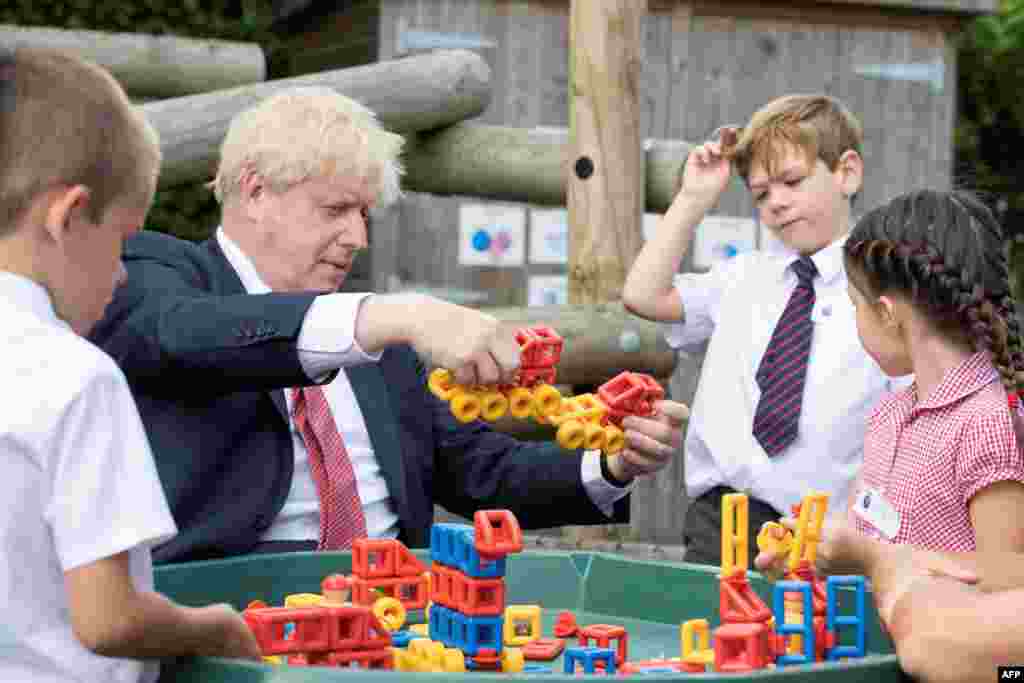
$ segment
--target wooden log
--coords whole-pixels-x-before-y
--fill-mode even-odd
[[[573,166],[568,185],[569,242],[568,293],[570,303],[594,303],[618,299],[630,265],[642,246],[641,222],[644,205],[644,166],[641,146],[639,93],[642,5],[631,0],[572,0],[570,14],[570,132]]]
[[[144,105],[142,109],[159,132],[164,156],[159,182],[161,188],[204,181],[212,177],[219,146],[233,116],[270,95],[298,86],[327,86],[360,101],[376,112],[385,126],[399,132],[412,132],[442,127],[480,114],[490,102],[490,70],[483,58],[471,51],[455,50],[379,62],[375,64],[283,79],[210,93],[170,99]]]
[[[571,385],[599,385],[624,370],[647,373],[657,377],[669,377],[676,366],[676,354],[667,344],[658,324],[635,316],[626,311],[620,302],[594,304],[527,307],[485,307],[481,309],[495,316],[504,323],[518,327],[537,325],[549,325],[566,340],[557,370],[556,382]]]
[[[644,166],[641,146],[639,92],[641,49],[641,21],[645,8],[633,0],[570,0],[570,66],[569,119],[572,172],[569,176],[567,201],[569,230],[568,299],[570,304],[591,304],[620,300],[625,277],[642,244],[641,222],[644,205]],[[563,532],[577,544],[585,538],[608,537],[609,529],[569,527]]]
[[[540,205],[565,206],[572,151],[569,145],[569,130],[564,128],[519,128],[463,122],[438,130],[411,135],[407,153],[404,186],[408,190],[439,195],[458,195],[506,201],[518,201]],[[661,213],[667,210],[676,193],[683,165],[692,145],[678,140],[647,139],[643,142],[644,186],[645,207],[647,211]]]
[[[44,27],[26,27],[2,24],[0,28],[0,43],[8,47],[26,46],[57,49],[73,52],[108,69],[126,90],[134,94],[157,97],[173,97],[224,89],[264,81],[267,75],[263,50],[258,44],[218,40],[201,40],[174,36],[59,29]]]

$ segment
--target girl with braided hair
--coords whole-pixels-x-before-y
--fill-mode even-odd
[[[1024,356],[1010,288],[1003,236],[998,222],[986,207],[967,193],[922,191],[905,194],[866,214],[855,226],[842,249],[861,345],[888,376],[914,375],[914,383],[881,399],[868,418],[863,465],[848,505],[847,529],[826,528],[818,550],[817,569],[825,573],[864,573],[863,559],[840,539],[856,529],[857,535],[889,544],[904,544],[939,552],[1001,551],[1024,552],[1024,423],[1019,392],[1024,384]],[[754,564],[768,574],[778,573],[782,556],[762,551]]]
[[[863,467],[850,505],[849,522],[861,533],[892,543],[903,543],[939,551],[1007,550],[1024,551],[1024,420],[1021,415],[1019,393],[1024,384],[1024,357],[1009,281],[1003,235],[997,220],[985,206],[967,193],[924,191],[908,193],[863,216],[844,245],[844,258],[862,346],[888,375],[915,374],[914,384],[883,399],[869,417]]]

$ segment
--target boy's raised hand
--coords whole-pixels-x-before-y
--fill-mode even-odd
[[[703,202],[709,207],[713,206],[728,185],[732,172],[732,162],[723,152],[723,148],[727,149],[735,144],[738,134],[737,128],[732,127],[723,127],[717,139],[704,142],[693,149],[686,159],[679,196],[684,196],[692,200]]]

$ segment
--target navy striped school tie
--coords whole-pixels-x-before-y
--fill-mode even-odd
[[[815,302],[813,283],[817,270],[812,260],[805,255],[791,265],[799,280],[777,324],[756,374],[756,380],[761,392],[753,423],[753,435],[769,456],[777,455],[796,438],[812,335],[811,312]]]

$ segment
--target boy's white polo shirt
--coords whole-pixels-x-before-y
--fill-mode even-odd
[[[176,532],[139,415],[123,373],[109,356],[71,331],[56,315],[46,290],[30,280],[0,270],[0,353],[4,359],[0,366],[0,539],[0,603],[5,609],[0,631],[0,681],[147,683],[157,678],[159,662],[101,657],[84,648],[72,631],[63,573],[128,550],[132,580],[138,590],[152,590],[153,581],[150,546],[171,537]]]
[[[716,485],[727,485],[768,503],[784,514],[811,490],[830,493],[830,512],[845,509],[852,482],[861,462],[867,416],[878,400],[895,386],[861,347],[842,258],[844,236],[812,256],[819,273],[814,282],[816,301],[812,312],[813,330],[811,353],[796,440],[778,455],[770,458],[752,435],[753,416],[761,393],[754,377],[775,326],[798,281],[790,266],[800,255],[778,244],[768,250],[745,253],[715,265],[709,273],[676,275],[674,283],[683,303],[684,322],[666,325],[665,333],[670,346],[695,352],[709,340],[685,441],[687,494],[693,499]]]

